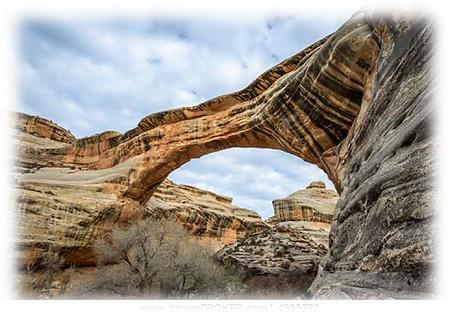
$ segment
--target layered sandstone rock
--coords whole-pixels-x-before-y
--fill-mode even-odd
[[[431,80],[432,30],[429,21],[394,15],[381,18],[372,18],[368,20],[380,44],[381,53],[377,63],[377,69],[366,89],[360,113],[347,138],[337,150],[342,160],[340,169],[342,189],[330,235],[330,250],[323,262],[321,272],[311,288],[312,293],[318,298],[412,298],[428,296],[432,289],[434,279],[431,268],[435,260],[433,234],[436,230],[433,218],[435,213],[433,206],[436,194],[432,179],[436,174],[433,150],[435,139],[432,129],[434,108],[432,97],[433,88]]]
[[[269,219],[268,223],[276,227],[293,229],[303,233],[318,244],[320,244],[328,248],[329,240],[329,233],[336,206],[339,196],[336,191],[327,189],[325,183],[321,181],[314,181],[304,189],[298,191],[288,196],[287,198],[274,200],[272,203],[274,211],[274,216]]]
[[[328,249],[328,237],[338,195],[335,191],[326,189],[325,183],[321,181],[315,181],[308,185],[305,189],[297,191],[286,198],[273,201],[274,215],[267,222],[270,228],[251,235],[223,248],[217,253],[217,257],[225,263],[231,263],[246,275],[246,283],[250,285],[250,292],[263,296],[291,296],[307,295],[307,289],[311,284],[317,273],[320,261]]]
[[[297,221],[316,222],[331,223],[333,217],[335,206],[339,197],[339,195],[333,190],[326,189],[326,184],[320,181],[316,181],[307,186],[305,190],[300,190],[288,196],[287,198],[274,200],[272,203],[274,211],[274,218],[278,221]]]
[[[47,155],[45,151],[48,149],[55,149],[64,147],[73,142],[77,139],[67,130],[61,127],[49,120],[35,116],[28,115],[23,113],[14,113],[13,115],[15,134],[15,144],[14,148],[17,152],[15,166],[17,168],[24,168],[23,172],[27,172],[27,169],[35,170],[41,167],[62,165],[55,159],[51,155]]]
[[[204,243],[216,250],[227,244],[233,243],[246,236],[262,230],[268,228],[261,218],[256,212],[246,209],[241,208],[232,204],[232,198],[219,195],[187,185],[177,185],[166,179],[158,188],[145,206],[147,211],[152,218],[157,219],[167,219],[181,223],[185,228]]]
[[[33,135],[38,137],[56,141],[64,143],[72,143],[76,141],[76,139],[70,132],[70,131],[63,128],[58,125],[50,120],[36,116],[32,116],[27,114],[21,113],[15,113],[16,129],[25,133]]]
[[[258,214],[253,211],[233,206],[231,198],[185,185],[178,185],[166,179],[143,208],[136,202],[119,199],[119,194],[124,191],[123,180],[128,177],[128,166],[124,164],[105,170],[84,170],[62,167],[54,167],[55,161],[41,154],[43,149],[61,147],[65,145],[61,140],[72,141],[62,137],[64,129],[47,120],[23,114],[14,114],[19,119],[15,138],[17,151],[14,175],[17,201],[19,211],[16,221],[19,231],[18,244],[19,265],[35,265],[44,251],[52,248],[59,251],[68,263],[86,265],[95,264],[95,258],[91,248],[92,242],[101,234],[116,224],[126,224],[145,217],[164,218],[182,223],[191,233],[210,246],[217,249],[240,238],[263,229],[267,227]],[[47,131],[60,131],[52,135]]]
[[[47,244],[71,245],[81,241],[86,245],[95,235],[95,230],[112,219],[132,219],[143,215],[142,208],[169,173],[191,159],[229,147],[254,147],[280,149],[317,165],[325,171],[341,194],[333,221],[330,239],[330,250],[311,292],[318,297],[348,296],[397,297],[423,296],[432,283],[428,270],[435,258],[433,250],[433,214],[432,201],[436,194],[429,179],[435,174],[432,151],[434,137],[430,128],[432,115],[430,61],[433,50],[431,46],[431,27],[428,21],[393,14],[382,17],[362,13],[354,16],[333,34],[323,39],[264,73],[246,88],[238,92],[218,97],[198,105],[149,115],[135,128],[123,134],[108,132],[75,141],[58,135],[52,144],[45,142],[37,151],[19,150],[24,156],[21,162],[36,162],[38,170],[18,182],[21,186],[57,186],[61,192],[56,195],[35,191],[48,205],[52,213],[25,202],[20,207],[19,225],[27,237],[21,245],[24,250],[36,250],[43,239]],[[68,190],[77,195],[102,202],[99,210],[82,203],[83,217],[66,206],[80,202],[57,198]],[[44,228],[55,228],[57,233],[45,237]],[[77,193],[75,186],[82,186],[84,193]],[[74,238],[65,234],[73,231]]]
[[[193,158],[230,147],[250,147],[280,149],[322,167],[322,155],[344,139],[359,111],[365,85],[376,63],[379,46],[364,15],[360,14],[354,17],[332,35],[319,41],[264,73],[242,91],[212,99],[194,107],[189,107],[152,114],[142,119],[137,127],[123,134],[97,135],[79,140],[67,147],[48,150],[48,155],[58,158],[64,165],[95,169],[106,169],[134,159],[125,196],[145,204],[156,188],[172,171]],[[339,177],[327,170],[339,190]]]

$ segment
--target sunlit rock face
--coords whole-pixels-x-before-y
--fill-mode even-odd
[[[321,167],[333,182],[340,195],[332,221],[329,249],[310,292],[315,297],[371,298],[376,297],[423,297],[429,290],[432,281],[428,269],[435,260],[432,232],[435,232],[432,203],[436,193],[430,179],[435,173],[432,149],[435,138],[431,130],[433,109],[430,61],[433,51],[431,44],[431,27],[428,21],[397,15],[376,16],[361,13],[354,16],[334,33],[270,69],[241,91],[209,100],[199,105],[149,115],[141,120],[137,127],[123,134],[110,131],[75,141],[65,129],[52,130],[46,121],[19,118],[17,143],[18,157],[15,171],[19,212],[17,221],[21,234],[19,244],[22,254],[39,254],[40,249],[56,245],[71,259],[89,259],[89,246],[98,234],[114,223],[128,223],[145,216],[147,212],[144,207],[168,174],[191,159],[229,147],[250,147],[280,149]]]
[[[290,195],[284,199],[278,199],[273,201],[274,217],[277,221],[296,221],[319,222],[331,224],[336,204],[339,196],[336,191],[327,189],[325,183],[316,180],[306,187],[306,189],[300,190]]]
[[[149,115],[141,120],[137,127],[123,134],[107,132],[81,139],[62,149],[48,150],[54,157],[58,157],[62,165],[96,169],[106,169],[134,159],[128,181],[128,189],[123,195],[144,204],[157,187],[171,172],[191,159],[230,147],[247,147],[279,149],[323,167],[339,190],[339,178],[330,164],[334,157],[328,152],[345,138],[359,112],[365,86],[378,57],[379,45],[363,13],[354,17],[332,35],[317,42],[262,74],[247,87],[235,93],[214,98],[196,106],[177,109]],[[322,160],[327,152],[327,161]]]
[[[204,244],[215,250],[217,250],[227,244],[233,243],[246,236],[262,230],[268,227],[258,214],[254,211],[238,207],[232,204],[232,198],[220,195],[191,186],[183,185],[178,185],[166,179],[158,188],[145,206],[149,216],[155,219],[166,219],[177,222],[181,224]]]
[[[176,184],[167,179],[161,184],[143,208],[137,202],[120,200],[118,196],[124,186],[121,181],[126,177],[127,169],[114,167],[106,170],[81,170],[76,168],[54,167],[52,158],[41,155],[42,149],[63,147],[68,144],[60,141],[74,141],[68,131],[47,120],[23,114],[16,114],[19,123],[15,138],[17,150],[15,180],[19,213],[17,223],[20,234],[18,243],[19,253],[19,263],[26,266],[37,263],[41,255],[49,246],[56,248],[63,254],[67,262],[84,265],[95,264],[95,257],[91,249],[92,242],[101,234],[110,229],[113,224],[126,224],[147,217],[172,220],[180,223],[204,244],[214,249],[218,249],[247,235],[268,227],[256,212],[232,205],[232,198],[219,195],[190,186]]]

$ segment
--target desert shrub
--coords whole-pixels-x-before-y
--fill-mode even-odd
[[[47,298],[56,295],[60,295],[64,293],[68,283],[70,281],[72,269],[70,268],[63,270],[63,266],[65,265],[64,260],[61,256],[58,251],[51,247],[49,247],[42,252],[39,264],[37,265],[27,266],[26,270],[23,275],[23,284],[25,295],[29,295],[33,297]]]
[[[130,226],[126,228],[115,228],[107,235],[95,242],[94,247],[98,260],[99,275],[96,279],[97,283],[90,289],[98,293],[109,292],[125,296],[139,296],[172,298],[195,297],[209,297],[223,294],[238,281],[238,277],[215,259],[211,251],[201,246],[193,240],[192,236],[176,223],[165,221],[152,221],[148,220]],[[116,263],[114,272],[112,268],[112,263]]]

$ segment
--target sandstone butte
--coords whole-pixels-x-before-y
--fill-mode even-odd
[[[433,152],[435,137],[431,128],[433,114],[431,61],[433,53],[431,24],[428,20],[393,13],[382,15],[358,13],[333,33],[263,73],[248,86],[240,91],[212,99],[198,105],[152,114],[142,119],[135,128],[123,134],[110,131],[78,140],[56,127],[52,131],[40,132],[38,125],[33,133],[49,133],[52,141],[33,149],[18,144],[20,157],[17,167],[33,164],[40,168],[17,181],[19,214],[16,220],[21,233],[17,241],[22,259],[37,259],[41,249],[52,245],[58,247],[70,260],[90,259],[89,243],[103,230],[118,220],[131,221],[146,212],[144,206],[170,173],[191,159],[231,147],[250,147],[278,149],[294,155],[321,168],[334,184],[340,195],[333,218],[329,238],[329,250],[321,262],[318,274],[310,288],[310,293],[316,298],[399,298],[424,297],[432,291],[432,267],[434,262],[433,235],[435,228],[433,203],[436,193],[431,180],[436,173]],[[19,117],[18,126],[25,131],[30,127]]]

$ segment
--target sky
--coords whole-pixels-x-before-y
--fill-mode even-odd
[[[348,17],[338,17],[319,20],[293,15],[274,15],[245,19],[152,17],[135,19],[115,18],[59,20],[40,19],[28,19],[21,24],[19,30],[19,102],[14,109],[50,119],[69,130],[78,138],[109,130],[124,132],[136,126],[141,118],[151,113],[187,105],[194,105],[219,95],[242,89],[264,71],[337,29]],[[172,173],[169,178],[178,183],[188,184],[232,197],[235,205],[257,211],[264,219],[273,215],[271,201],[283,197],[308,185],[311,181],[321,179],[331,188],[331,183],[320,169],[292,155],[277,150],[249,149],[229,149],[193,160]]]

